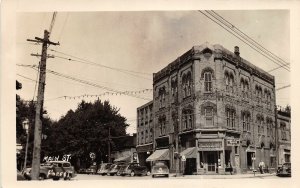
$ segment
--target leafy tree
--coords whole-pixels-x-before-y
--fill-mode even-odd
[[[79,103],[76,111],[70,110],[65,114],[67,115],[61,117],[59,121],[54,123],[45,143],[45,148],[47,148],[47,154],[54,156],[61,156],[67,154],[72,154],[71,162],[76,168],[83,167],[88,167],[93,162],[99,163],[102,161],[107,162],[108,147],[109,139],[108,141],[109,127],[111,136],[121,136],[126,135],[126,128],[129,124],[126,124],[126,118],[119,114],[119,109],[110,105],[109,101],[103,101],[98,100],[93,103],[83,101]],[[92,161],[89,155],[90,151],[96,153],[96,157],[95,161]],[[111,145],[114,146],[113,140],[111,140]]]

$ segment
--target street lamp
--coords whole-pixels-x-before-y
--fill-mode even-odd
[[[29,136],[29,120],[26,118],[22,123],[23,129],[27,130],[26,131],[27,138],[26,139],[26,144],[25,153],[24,168],[22,169],[26,169],[27,157],[28,148]]]

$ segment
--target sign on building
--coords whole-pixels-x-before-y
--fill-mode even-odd
[[[230,139],[226,140],[226,145],[229,146],[239,146],[240,144],[240,140],[238,139]]]

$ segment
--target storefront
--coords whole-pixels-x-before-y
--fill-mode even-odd
[[[137,152],[139,164],[143,166],[147,166],[150,170],[151,166],[150,163],[145,160],[153,153],[153,145],[151,142],[150,144],[146,144],[141,146],[137,146]]]
[[[224,147],[223,140],[221,139],[207,140],[199,139],[198,142],[198,153],[199,159],[197,171],[198,174],[212,174],[223,173],[224,171]]]

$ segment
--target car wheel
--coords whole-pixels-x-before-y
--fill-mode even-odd
[[[60,179],[60,177],[58,176],[54,176],[52,179],[56,181]]]
[[[155,175],[152,175],[152,178],[155,178]]]
[[[168,173],[166,176],[167,177],[169,177]]]
[[[39,177],[40,181],[41,180],[47,179],[46,178],[45,174],[40,174]]]
[[[135,176],[135,175],[134,171],[131,171],[130,175],[131,177]]]
[[[147,171],[146,175],[148,176],[152,173],[150,171]]]

